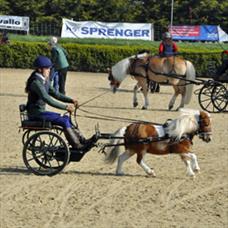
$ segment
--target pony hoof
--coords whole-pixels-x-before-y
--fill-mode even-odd
[[[124,176],[124,173],[122,172],[118,172],[117,171],[116,176]]]
[[[172,110],[173,106],[169,106],[168,109],[169,111]]]
[[[134,102],[133,105],[133,107],[137,107],[138,106],[138,102]]]
[[[190,173],[189,175],[189,173],[186,175],[193,179],[195,178],[195,174],[194,173]]]
[[[147,110],[147,107],[143,106],[142,109],[143,110]]]
[[[200,173],[200,169],[194,169],[194,172],[199,174]]]
[[[148,175],[152,177],[156,177],[156,175],[154,171],[152,170],[151,170],[147,172]]]

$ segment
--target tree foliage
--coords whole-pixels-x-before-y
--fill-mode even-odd
[[[40,1],[32,0],[22,0],[18,1],[12,0],[0,0],[0,15],[6,15],[29,16],[32,24],[47,22],[52,22],[60,24],[61,26],[62,18],[68,18],[77,21],[90,20],[108,22],[128,22],[151,23],[164,29],[170,24],[171,10],[171,6],[172,0],[103,0],[44,0]],[[219,25],[226,31],[228,31],[228,22],[227,17],[228,1],[220,0],[174,0],[173,17],[173,25],[198,25],[202,24],[213,25]]]

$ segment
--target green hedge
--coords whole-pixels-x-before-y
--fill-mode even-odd
[[[122,46],[100,45],[72,44],[63,44],[63,47],[67,50],[69,54],[70,70],[77,71],[100,72],[106,72],[107,67],[109,67],[113,65],[120,60],[129,56],[133,55],[142,50],[142,46]],[[47,43],[41,42],[13,42],[8,45],[0,45],[0,67],[21,68],[32,68],[32,64],[37,55],[45,55],[50,56],[50,50],[48,48]],[[192,61],[194,65],[199,76],[203,75],[207,75],[207,70],[209,62],[213,61],[217,64],[220,64],[221,53],[212,51],[205,51],[205,49],[200,50],[200,49],[195,50],[184,48],[182,48],[181,56],[182,54],[185,59]],[[150,48],[151,53],[157,53],[157,47],[152,47],[154,48]]]

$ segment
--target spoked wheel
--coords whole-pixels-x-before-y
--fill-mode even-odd
[[[34,132],[31,130],[27,130],[23,133],[22,140],[23,145],[25,145],[26,142],[31,135],[31,132]]]
[[[227,107],[228,101],[228,91],[226,87],[222,84],[219,84],[215,85],[212,91],[212,102],[216,109],[220,112],[225,111]]]
[[[59,135],[63,136],[64,132],[63,134],[63,128],[59,126],[55,126],[55,124],[52,129],[52,131],[58,134]]]
[[[46,175],[51,176],[61,172],[68,163],[70,158],[70,154],[69,149],[62,137],[57,134],[53,132],[47,131],[42,131],[36,133],[29,137],[24,146],[23,151],[23,160],[27,168],[32,172],[37,175]]]
[[[220,111],[215,107],[213,102],[212,100],[212,96],[213,90],[215,86],[215,84],[213,83],[206,83],[200,90],[198,96],[198,101],[202,109],[211,113],[215,113]]]
[[[23,145],[25,145],[26,142],[30,136],[36,132],[37,131],[32,129],[28,129],[23,133],[22,140]],[[61,127],[57,126],[52,126],[54,127],[50,130],[58,134],[59,135],[63,136],[64,135],[63,130]]]

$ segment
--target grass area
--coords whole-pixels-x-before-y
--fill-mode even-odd
[[[114,39],[98,39],[86,38],[82,39],[78,38],[62,38],[58,41],[63,44],[66,43],[91,44],[92,45],[112,45],[121,46],[125,45],[130,46],[140,46],[146,49],[155,48],[159,46],[160,41],[152,41],[136,40]],[[199,49],[202,51],[205,50],[210,50],[214,52],[220,52],[224,49],[228,50],[228,43],[224,44],[225,43],[214,43],[194,42],[177,42],[178,45],[180,49],[194,50]],[[9,34],[9,37],[11,41],[17,41],[38,42],[47,42],[50,38],[50,36],[41,36],[25,35],[21,35]]]

